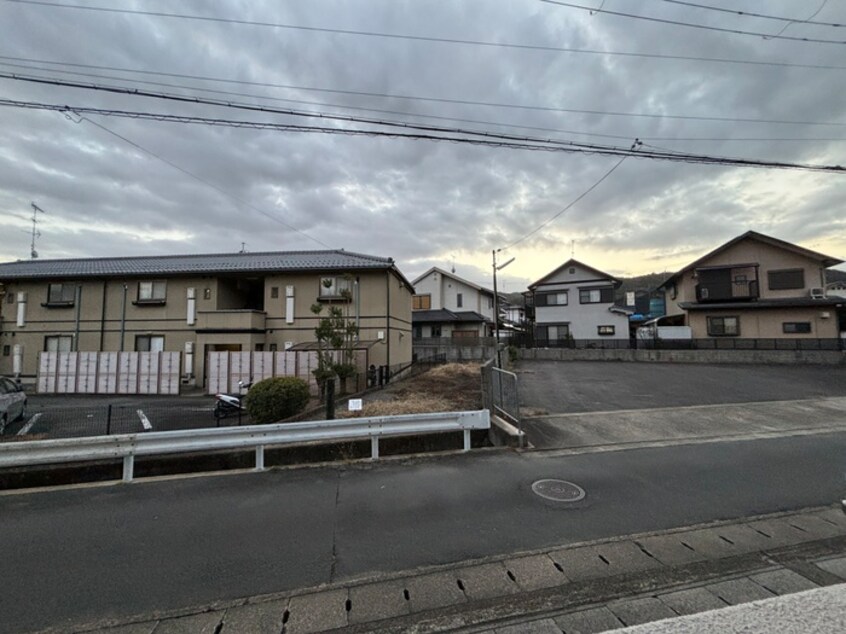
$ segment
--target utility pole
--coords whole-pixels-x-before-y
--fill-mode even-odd
[[[496,254],[502,249],[494,249],[492,253],[493,283],[494,289],[494,306],[495,340],[497,367],[501,369],[501,353],[499,343],[499,303],[497,283],[497,271],[504,268],[513,262],[516,259],[513,257],[501,265],[497,265],[496,258]]]
[[[38,259],[38,254],[35,248],[36,238],[41,236],[40,232],[37,229],[37,221],[38,223],[37,214],[38,212],[47,213],[33,202],[31,202],[32,212],[32,227],[31,250],[31,259]]]

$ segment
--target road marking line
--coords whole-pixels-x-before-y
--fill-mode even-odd
[[[18,437],[29,433],[30,429],[35,425],[42,415],[42,413],[35,413],[27,422],[17,433]]]
[[[144,413],[140,408],[137,413],[145,431],[152,430],[152,425]]]

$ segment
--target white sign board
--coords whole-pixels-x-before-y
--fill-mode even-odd
[[[636,302],[635,301],[635,293],[633,292],[626,292],[626,305],[629,306],[634,306]]]
[[[361,411],[363,407],[363,399],[350,399],[348,402],[348,411]]]

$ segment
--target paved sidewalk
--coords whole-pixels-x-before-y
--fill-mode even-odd
[[[800,400],[707,405],[530,416],[524,417],[523,426],[529,441],[536,449],[564,449],[609,448],[622,445],[668,444],[696,439],[757,438],[827,432],[846,428],[846,396]]]
[[[292,634],[337,630],[348,632],[494,632],[498,634],[598,632],[835,584],[846,580],[846,516],[837,508],[831,507],[626,537],[444,567],[406,572],[279,595],[249,598],[227,605],[201,606],[175,614],[141,615],[131,623],[85,625],[51,628],[48,632],[98,632],[113,634],[139,634],[265,632]]]

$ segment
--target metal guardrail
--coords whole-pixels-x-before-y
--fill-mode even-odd
[[[0,468],[49,464],[58,464],[122,458],[123,462],[123,481],[133,480],[135,456],[169,454],[213,450],[255,448],[255,471],[264,470],[264,451],[266,446],[313,441],[343,441],[371,438],[371,459],[379,458],[379,438],[432,433],[464,431],[464,451],[470,451],[470,430],[491,428],[488,410],[473,411],[358,418],[222,428],[213,428],[36,441],[6,443],[0,444]]]

